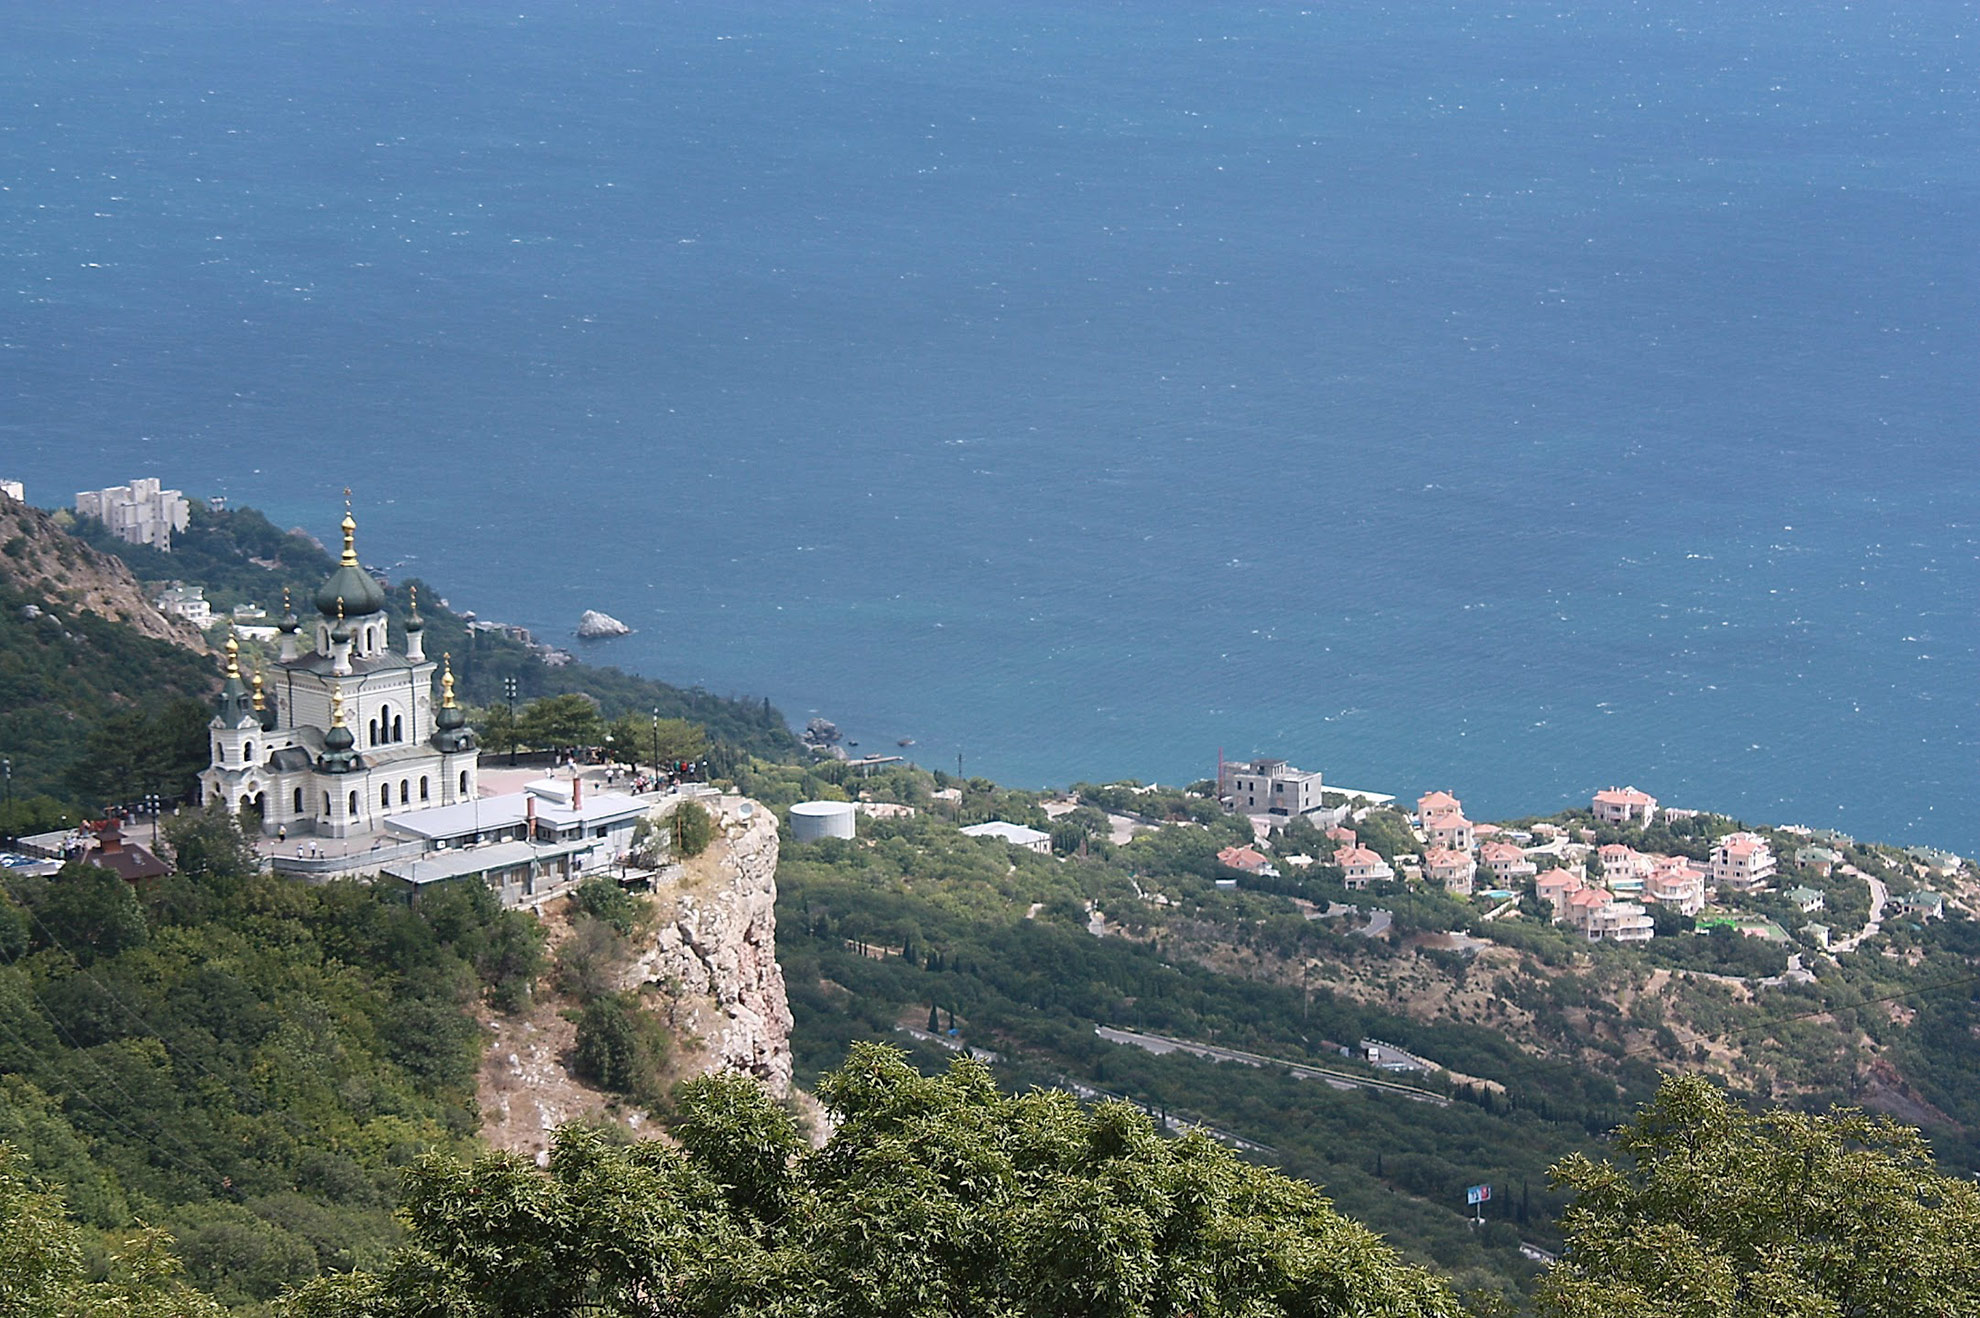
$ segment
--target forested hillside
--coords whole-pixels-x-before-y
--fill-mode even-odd
[[[0,1137],[18,1149],[32,1175],[59,1186],[99,1251],[140,1223],[169,1229],[195,1283],[230,1305],[271,1299],[293,1282],[381,1259],[400,1234],[392,1215],[402,1173],[422,1152],[466,1149],[478,1123],[472,1093],[481,1037],[469,1010],[480,1000],[515,1003],[541,962],[535,920],[499,910],[485,890],[461,889],[414,908],[355,881],[314,887],[259,873],[254,857],[225,816],[193,815],[167,826],[180,873],[140,892],[108,872],[77,864],[48,879],[9,877],[0,897]]]

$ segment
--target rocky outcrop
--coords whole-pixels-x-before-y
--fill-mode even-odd
[[[608,614],[594,610],[586,610],[582,615],[576,630],[578,637],[586,639],[596,639],[622,636],[630,634],[632,629],[623,622]]]
[[[130,627],[140,634],[207,654],[205,641],[190,623],[160,613],[123,561],[95,550],[64,530],[50,514],[0,495],[0,577],[23,594],[81,610]]]
[[[775,813],[739,797],[720,797],[701,803],[717,816],[721,838],[702,856],[686,862],[676,883],[660,885],[655,898],[660,908],[654,936],[639,952],[633,980],[659,989],[686,1047],[697,1052],[702,1070],[744,1070],[757,1076],[779,1098],[790,1092],[794,1068],[789,1039],[792,1022],[782,972],[775,958],[775,873],[778,856],[778,834]]]

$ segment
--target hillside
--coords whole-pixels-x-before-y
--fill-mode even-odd
[[[0,495],[0,581],[22,598],[87,614],[128,627],[142,636],[202,653],[208,652],[203,638],[187,623],[160,613],[121,556],[90,546],[67,532],[55,516]]]
[[[1107,841],[1123,795],[1094,787],[1074,812],[1035,795],[908,770],[855,778],[837,766],[754,766],[742,774],[750,792],[773,802],[857,794],[913,807],[913,817],[861,819],[859,839],[788,846],[780,871],[780,946],[791,994],[800,1083],[832,1068],[859,1039],[912,1045],[926,1068],[947,1058],[932,1032],[997,1053],[1003,1080],[1107,1090],[1266,1147],[1252,1154],[1322,1183],[1345,1212],[1469,1287],[1525,1288],[1539,1271],[1519,1246],[1558,1247],[1546,1168],[1566,1153],[1591,1149],[1671,1072],[1704,1072],[1744,1097],[1818,1110],[1832,1103],[1873,1106],[1925,1127],[1943,1166],[1961,1175],[1980,1168],[1980,1052],[1971,1039],[1980,926],[1955,907],[1943,921],[1892,920],[1864,950],[1825,957],[1797,940],[1813,982],[1782,978],[1787,953],[1751,938],[1673,933],[1642,946],[1592,945],[1529,914],[1485,922],[1482,906],[1416,887],[1349,894],[1329,866],[1288,867],[1288,879],[1243,878],[1217,864],[1216,852],[1251,832],[1181,792],[1139,793],[1135,840]],[[1100,1027],[1318,1068],[1348,1083],[1385,1074],[1344,1053],[1370,1036],[1406,1048],[1441,1068],[1394,1079],[1452,1103],[1396,1100],[1396,1091],[1299,1078],[1281,1065],[1252,1066],[1112,1042]],[[1054,858],[959,834],[956,826],[992,818],[1049,827],[1078,854]],[[1852,865],[1875,866],[1892,890],[1924,885],[1893,848],[1852,846]],[[1843,934],[1855,878],[1792,873],[1835,894],[1829,916]],[[1464,1188],[1484,1182],[1497,1190],[1482,1230],[1468,1227]],[[1391,923],[1371,938],[1367,914],[1313,919],[1336,904],[1381,907]],[[1754,898],[1800,937],[1810,920],[1777,910],[1778,898]],[[1371,818],[1360,825],[1372,836],[1392,826]]]

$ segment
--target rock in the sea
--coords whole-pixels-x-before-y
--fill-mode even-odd
[[[591,639],[629,635],[632,629],[619,620],[607,614],[594,610],[587,610],[583,614],[577,628],[577,635],[582,638]]]

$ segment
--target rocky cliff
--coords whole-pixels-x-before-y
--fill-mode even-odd
[[[50,514],[0,495],[0,576],[24,595],[38,596],[127,625],[143,635],[204,653],[209,650],[199,632],[184,620],[162,615],[122,561],[94,549],[67,533]]]
[[[754,1074],[780,1099],[792,1094],[791,1017],[775,952],[777,825],[773,812],[737,796],[704,801],[720,825],[716,842],[657,885],[650,917],[615,972],[615,989],[637,990],[676,1037],[669,1073],[675,1078],[732,1068]],[[485,1018],[490,1037],[478,1086],[486,1139],[498,1147],[542,1158],[556,1125],[616,1112],[632,1131],[647,1129],[640,1113],[625,1110],[613,1096],[577,1080],[569,1071],[575,1040],[573,1001],[555,991],[554,976],[546,976],[534,1009],[522,1016]],[[540,911],[554,948],[573,934],[568,900],[559,898]],[[807,1113],[815,1107],[797,1096]]]
[[[744,1070],[762,1079],[779,1098],[789,1093],[794,1071],[789,1039],[792,1022],[782,972],[775,957],[775,876],[779,843],[775,813],[737,796],[704,801],[718,821],[722,841],[684,865],[680,880],[655,894],[662,911],[655,938],[641,950],[627,984],[657,986],[672,1004],[671,1013],[689,1051],[699,1053],[700,1070]]]

